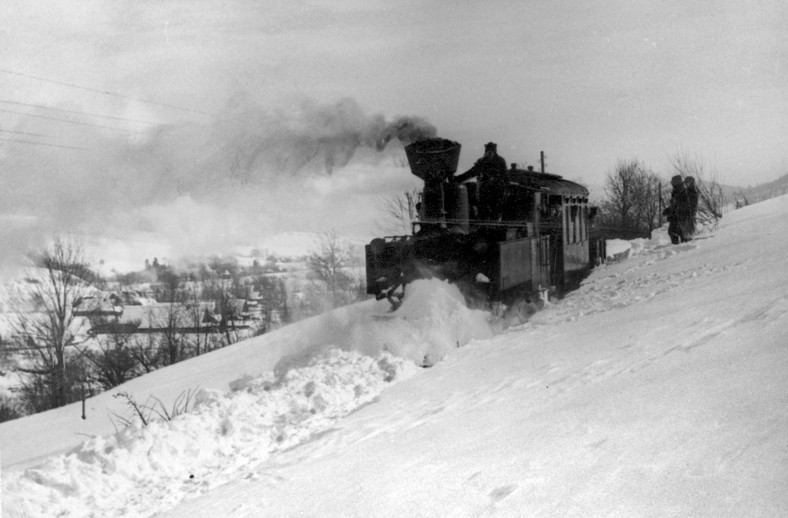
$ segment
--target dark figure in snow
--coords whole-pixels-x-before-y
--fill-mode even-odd
[[[663,215],[667,216],[669,222],[668,233],[673,244],[677,244],[689,241],[693,238],[694,226],[692,219],[692,208],[691,201],[683,180],[679,174],[670,179],[673,189],[669,206],[664,210]]]
[[[485,151],[483,156],[465,173],[453,178],[458,183],[478,176],[479,188],[479,195],[478,218],[483,221],[498,221],[502,214],[507,183],[508,183],[506,162],[504,158],[497,154],[497,144],[490,142],[484,146]]]
[[[692,235],[694,235],[696,228],[696,220],[699,198],[699,191],[696,185],[695,180],[692,176],[687,176],[684,181],[684,184],[688,199],[690,210],[690,222]]]

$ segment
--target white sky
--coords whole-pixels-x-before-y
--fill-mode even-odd
[[[371,160],[351,162],[352,172],[334,171],[353,186],[349,191],[334,187],[321,197],[314,190],[314,175],[274,187],[263,181],[271,172],[253,151],[263,137],[281,133],[282,124],[300,122],[303,99],[326,108],[347,97],[357,103],[356,119],[381,114],[390,120],[401,115],[424,117],[444,136],[464,145],[461,168],[471,164],[487,141],[498,141],[501,154],[510,162],[536,163],[540,149],[546,152],[549,171],[596,186],[620,159],[638,157],[660,174],[669,175],[669,157],[680,151],[696,155],[726,183],[744,185],[768,181],[785,173],[788,126],[788,10],[781,0],[680,2],[403,1],[285,2],[233,1],[15,1],[0,5],[2,59],[0,63],[0,170],[4,186],[0,214],[3,240],[27,246],[38,233],[76,229],[91,235],[160,239],[180,252],[188,242],[192,251],[220,248],[281,230],[338,231],[345,234],[370,236],[378,196],[413,184],[407,171]],[[34,107],[30,104],[72,110],[64,113]],[[62,117],[81,124],[51,120]]]

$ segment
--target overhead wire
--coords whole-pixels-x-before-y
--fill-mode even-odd
[[[37,118],[62,122],[71,124],[108,129],[128,133],[132,133],[132,131],[126,129],[110,126],[77,121],[66,119],[41,115],[27,113],[4,109],[0,108],[0,112],[13,114],[17,115]]]
[[[50,135],[40,134],[38,133],[26,132],[11,130],[6,130],[0,129],[0,133],[10,133],[28,136],[40,137],[44,137],[46,138],[50,137]]]
[[[41,104],[29,103],[0,99],[0,103],[28,107],[37,108],[75,114],[120,121],[152,125],[157,125],[160,123],[136,119],[132,119],[114,116],[98,114],[82,111],[50,106]]]
[[[214,114],[202,111],[166,103],[159,102],[118,93],[107,90],[98,89],[75,84],[25,73],[0,68],[0,72],[11,75],[27,78],[82,90],[105,95],[149,104],[164,107],[181,111],[199,114],[209,116]]]
[[[205,112],[171,104],[163,103],[110,91],[80,85],[6,69],[0,69],[1,73],[27,78],[96,93],[177,110],[205,115],[212,115]],[[45,110],[56,112],[68,113],[82,116],[137,124],[158,125],[159,123],[146,120],[136,119],[50,106],[44,104],[32,103],[6,99],[0,99],[0,103],[7,105]],[[29,117],[83,126],[106,129],[131,134],[135,131],[108,125],[81,121],[48,115],[24,112],[0,108],[0,112],[25,117]],[[49,135],[9,130],[0,130],[4,132],[33,137],[49,137]],[[44,144],[22,139],[2,139],[2,141],[33,145]],[[51,147],[57,147],[65,149],[86,150],[82,147],[54,144],[47,144]]]
[[[0,137],[0,141],[28,145],[37,145],[41,146],[75,150],[88,150],[88,148],[66,145],[47,142],[35,141],[17,138],[17,139]],[[0,129],[0,133],[19,135],[31,137],[51,138],[51,135],[42,134],[38,133],[21,131]]]
[[[28,145],[33,145],[51,147],[67,149],[85,151],[89,150],[89,148],[80,147],[57,144],[42,142],[31,141],[22,139],[11,139],[0,137],[0,141],[23,144]]]

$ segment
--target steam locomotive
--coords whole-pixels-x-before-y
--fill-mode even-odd
[[[378,299],[388,298],[394,308],[398,306],[408,283],[417,279],[437,277],[457,284],[471,307],[510,306],[522,300],[539,302],[552,293],[560,295],[578,284],[593,266],[605,259],[604,239],[592,239],[590,231],[595,209],[589,206],[587,188],[560,176],[507,165],[497,154],[494,143],[489,143],[484,157],[468,172],[455,176],[460,156],[460,144],[446,139],[432,138],[418,141],[405,147],[406,156],[412,173],[425,182],[418,205],[418,220],[414,222],[411,235],[375,238],[365,247],[367,291]]]

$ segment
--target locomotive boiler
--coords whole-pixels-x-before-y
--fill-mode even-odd
[[[418,220],[412,223],[412,235],[375,238],[365,247],[367,292],[379,299],[388,298],[396,309],[408,283],[420,278],[438,277],[457,284],[471,307],[478,307],[498,303],[507,306],[522,300],[538,300],[550,292],[560,294],[578,284],[593,265],[605,257],[604,240],[591,240],[590,227],[595,212],[588,204],[588,189],[557,175],[507,165],[497,154],[493,142],[486,145],[485,154],[467,173],[456,175],[461,146],[458,142],[432,137],[406,145],[405,150],[411,172],[424,182],[418,205]]]

